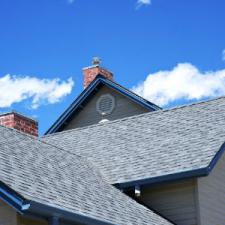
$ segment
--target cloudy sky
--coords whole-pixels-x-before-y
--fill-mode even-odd
[[[118,1],[112,0],[40,0],[36,1],[24,0],[0,0],[0,113],[13,110],[32,116],[39,120],[41,134],[47,129],[83,89],[82,84],[82,67],[89,66],[93,56],[100,56],[103,61],[103,65],[114,72],[116,81],[157,104],[166,108],[201,100],[217,97],[225,94],[225,0],[219,0],[129,0]]]

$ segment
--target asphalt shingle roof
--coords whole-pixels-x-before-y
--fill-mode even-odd
[[[26,199],[77,214],[114,224],[126,225],[130,224],[149,225],[169,225],[170,223],[125,195],[115,188],[106,182],[100,173],[94,169],[92,165],[85,159],[79,156],[63,151],[56,147],[45,143],[30,136],[21,133],[17,131],[0,126],[0,181],[15,191]]]
[[[153,103],[145,99],[126,88],[117,83],[106,78],[102,75],[99,74],[91,83],[75,100],[66,110],[55,122],[46,132],[45,134],[49,134],[63,130],[63,125],[70,118],[76,114],[76,110],[78,110],[80,105],[83,107],[93,94],[96,93],[96,89],[98,89],[98,86],[103,86],[101,85],[107,86],[113,89],[114,90],[118,91],[129,98],[141,105],[148,108],[150,111],[155,110],[160,110],[161,108]]]
[[[98,168],[110,184],[121,183],[159,177],[203,168],[207,167],[221,147],[225,140],[225,97],[176,108],[168,110],[161,110],[105,123],[58,133],[44,137],[45,142],[54,143],[67,150],[87,158]]]

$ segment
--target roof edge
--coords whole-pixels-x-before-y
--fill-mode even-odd
[[[16,210],[19,214],[23,215],[34,216],[41,219],[41,218],[46,220],[46,219],[55,217],[59,219],[62,219],[70,221],[75,222],[93,225],[115,225],[117,224],[113,223],[88,216],[68,211],[64,209],[57,208],[46,204],[30,200],[27,200],[19,194],[0,181],[0,199],[1,199],[7,204]],[[151,209],[150,208],[151,211],[169,222],[170,222],[168,219],[157,213]],[[139,204],[141,203],[136,202]]]
[[[207,169],[208,174],[211,173],[211,172],[214,168],[220,159],[223,155],[224,153],[225,155],[225,141],[221,146],[219,150],[215,155],[206,169]]]
[[[198,177],[208,176],[214,168],[219,160],[225,152],[225,141],[221,146],[219,150],[215,155],[207,167],[197,169],[183,172],[156,177],[130,181],[126,182],[118,183],[114,184],[114,186],[120,189],[129,188],[138,185],[143,186],[147,186],[153,184],[157,184],[170,181],[177,181],[179,180],[191,178]]]
[[[117,91],[131,99],[136,102],[136,103],[141,105],[146,108],[153,110],[154,111],[162,109],[158,106],[137,95],[131,91],[120,85],[114,82],[107,79],[100,74],[96,76],[96,77],[86,89],[74,100],[71,104],[61,115],[56,121],[44,134],[45,135],[51,134],[57,131],[62,125],[72,114],[75,110],[79,108],[79,107],[83,102],[96,87],[101,83]],[[140,98],[144,100],[142,100],[138,99]]]
[[[176,181],[181,180],[187,178],[191,178],[201,176],[206,176],[208,175],[208,171],[207,168],[200,168],[202,169],[197,169],[195,170],[182,172],[174,174],[165,175],[157,177],[149,178],[142,179],[125,182],[119,183],[115,183],[114,186],[120,189],[123,189],[132,187],[138,185],[143,186],[147,186],[153,184],[157,184],[166,182],[171,181]]]
[[[62,219],[75,222],[84,224],[82,223],[93,225],[115,225],[115,224],[105,221],[91,217],[76,213],[71,212],[63,209],[58,208],[34,201],[31,201],[30,203],[30,207],[28,213],[42,215],[46,217],[57,217],[58,219]]]
[[[16,210],[19,214],[24,215],[36,215],[34,214],[40,215],[39,212],[45,212],[50,218],[56,215],[60,218],[71,220],[75,222],[78,222],[91,224],[96,225],[115,225],[115,224],[104,221],[90,217],[83,215],[78,214],[61,209],[50,206],[40,203],[33,201],[31,201],[27,200],[6,185],[2,182],[0,180],[0,199],[1,199],[7,204]]]
[[[18,213],[23,214],[24,214],[24,212],[30,208],[30,202],[28,201],[17,193],[2,182],[0,180],[0,199],[1,199],[7,204],[14,208]]]

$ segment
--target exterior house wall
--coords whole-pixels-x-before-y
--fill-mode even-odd
[[[16,210],[11,207],[4,202],[5,201],[0,200],[0,225],[48,225],[48,223],[43,221],[30,219],[20,215],[16,212]]]
[[[165,184],[157,185],[143,189],[141,195],[141,201],[167,218],[179,225],[197,225],[197,215],[196,192],[196,180],[186,180],[188,181],[176,182]]]
[[[6,203],[1,200],[0,201],[0,225],[17,225],[17,214],[15,210],[11,207],[6,204]]]
[[[64,129],[65,130],[74,129],[72,128],[82,127],[99,123],[102,119],[114,120],[117,119],[135,115],[144,113],[149,112],[149,110],[132,101],[126,97],[110,88],[103,86],[96,94],[78,114],[78,115],[74,116],[74,117]],[[100,96],[101,96],[105,94],[111,94],[115,99],[115,107],[113,111],[110,115],[104,116],[104,117],[97,112],[96,107],[97,100],[98,100]]]
[[[4,201],[0,200],[0,225],[49,225],[48,221],[41,220],[37,219],[32,219],[22,215],[19,215],[14,208],[11,207],[7,204]],[[79,223],[70,223],[60,222],[60,225],[83,225]]]
[[[42,221],[35,219],[26,218],[26,217],[18,215],[18,221],[17,225],[48,225],[48,222]]]
[[[225,153],[222,158],[219,161],[209,176],[201,178],[198,179],[198,189],[199,205],[199,209],[200,215],[199,216],[201,225],[225,225]]]
[[[33,219],[19,215],[18,214],[17,222],[18,220],[17,225],[50,225],[51,223],[46,220],[46,221],[38,219]],[[70,222],[72,223],[64,222],[60,221],[59,224],[60,225],[83,225],[85,224],[75,223]],[[2,225],[1,223],[0,225]]]

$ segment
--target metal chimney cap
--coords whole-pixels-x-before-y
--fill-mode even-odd
[[[102,62],[101,58],[99,57],[93,57],[92,62],[93,65],[100,65]]]

